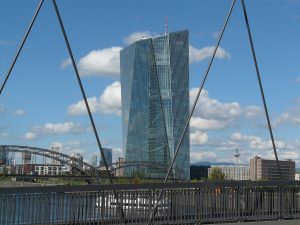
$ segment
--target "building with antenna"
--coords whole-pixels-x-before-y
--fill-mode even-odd
[[[208,175],[209,177],[214,167],[218,167],[222,172],[225,176],[225,180],[250,180],[250,170],[249,166],[240,166],[239,163],[239,157],[241,156],[239,152],[239,148],[237,147],[235,150],[235,155],[234,153],[235,161],[235,166],[212,166],[212,167],[208,169]]]
[[[164,165],[167,168],[174,156],[174,151],[180,139],[181,134],[184,129],[189,113],[189,53],[188,30],[168,33],[166,24],[165,31],[166,34],[152,38],[144,38],[123,49],[120,54],[121,75],[123,147],[126,162],[140,161],[147,162],[152,166],[140,168],[125,168],[125,176],[131,176],[138,171],[143,173],[146,177],[161,178],[165,178],[167,170],[160,167],[155,167],[156,164]],[[183,138],[183,142],[172,171],[172,177],[180,178],[190,180],[189,129]]]

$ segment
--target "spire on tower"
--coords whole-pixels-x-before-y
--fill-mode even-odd
[[[165,30],[165,34],[169,33],[168,32],[168,17],[166,17]]]

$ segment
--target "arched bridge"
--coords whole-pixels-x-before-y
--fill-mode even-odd
[[[42,148],[26,146],[12,145],[0,145],[0,152],[14,152],[25,153],[42,156],[48,158],[58,161],[62,164],[64,165],[68,165],[87,175],[91,176],[100,175],[98,169],[90,164],[86,162],[80,160],[76,158],[70,156],[66,154]],[[83,170],[81,166],[78,165],[86,166],[85,167],[89,169],[87,170]]]
[[[0,153],[4,151],[5,152],[14,152],[25,153],[42,156],[48,158],[58,161],[64,165],[68,165],[86,175],[95,177],[102,175],[107,175],[107,172],[96,167],[88,163],[75,158],[63,153],[47,149],[36,147],[25,146],[13,145],[0,145]],[[110,168],[111,172],[114,174],[119,170],[127,168],[132,168],[137,167],[143,169],[152,169],[164,171],[168,170],[168,165],[161,164],[152,162],[140,161],[131,161],[133,162],[116,163],[112,164]],[[129,177],[134,176],[134,174],[128,174]],[[87,169],[84,169],[79,165],[83,166]]]

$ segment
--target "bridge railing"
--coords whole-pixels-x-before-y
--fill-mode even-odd
[[[287,219],[295,219],[300,218],[300,182],[288,181],[276,181],[272,182],[212,182],[190,183],[152,184],[128,185],[98,185],[76,186],[58,186],[19,188],[0,188],[0,225],[23,224],[123,224],[120,214],[120,208],[117,204],[113,190],[117,193],[119,202],[123,210],[127,224],[147,224],[161,189],[165,189],[162,199],[158,204],[158,209],[154,224],[183,224],[231,222]]]

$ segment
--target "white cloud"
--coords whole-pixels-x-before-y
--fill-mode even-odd
[[[299,76],[296,80],[296,82],[300,83],[300,78]]]
[[[57,124],[51,123],[47,123],[44,125],[35,126],[32,130],[37,134],[73,134],[80,133],[84,130],[81,124],[77,123],[69,122],[65,122],[67,123],[55,123]]]
[[[135,32],[131,34],[130,35],[123,38],[124,43],[128,44],[128,45],[143,38],[150,38],[156,35],[154,34],[152,34],[148,31],[144,31],[142,32]]]
[[[198,131],[194,131],[196,132],[191,132],[190,135],[190,143],[193,145],[203,145],[207,143],[208,141],[208,134],[206,132]]]
[[[235,118],[242,115],[243,111],[240,105],[236,102],[226,103],[222,103],[215,99],[210,98],[207,91],[203,89],[200,96],[199,100],[194,113],[194,116],[198,116],[202,118],[209,119],[230,119]],[[197,91],[198,93],[198,88],[194,88],[190,90],[190,105],[192,105],[196,97]]]
[[[290,159],[294,160],[298,159],[299,161],[300,155],[298,152],[292,151],[283,151],[285,152],[280,152],[279,157],[280,160],[286,160]]]
[[[113,47],[95,50],[90,51],[90,52],[79,60],[78,64],[78,68],[80,76],[84,77],[89,76],[114,76],[120,74],[120,52],[123,48],[118,46],[117,47]],[[130,44],[144,37],[149,38],[155,36],[148,31],[142,32],[135,32],[123,38],[124,43]],[[71,65],[71,59],[69,58],[63,61],[60,66],[61,69],[65,69],[67,66]]]
[[[215,48],[214,46],[210,46],[199,49],[196,48],[191,45],[189,47],[189,62],[190,64],[198,62],[206,59],[211,57],[213,53]],[[229,53],[224,49],[220,47],[219,47],[216,53],[215,57],[221,59],[230,59],[231,57],[230,53]]]
[[[81,124],[77,123],[69,122],[65,122],[67,123],[55,123],[57,124],[51,123],[46,123],[45,125],[41,125],[35,126],[28,132],[24,135],[24,138],[27,139],[32,139],[36,138],[41,135],[48,135],[67,134],[76,134],[84,132],[86,130]]]
[[[278,127],[277,126],[287,122],[291,119],[291,114],[288,112],[286,112],[280,115],[280,116],[276,118],[273,124],[274,127]]]
[[[248,139],[245,137],[245,136],[238,132],[234,133],[231,135],[231,140],[236,141],[244,141]]]
[[[121,114],[121,85],[119,81],[117,81],[111,84],[112,85],[107,86],[99,98],[93,97],[89,98],[88,101],[92,113],[97,113],[110,114],[120,116]],[[85,105],[83,100],[69,106],[68,109],[68,114],[73,115],[83,115],[87,113]]]
[[[106,88],[101,96],[99,101],[101,110],[103,113],[110,114],[121,115],[121,86],[120,82],[117,81],[110,85]]]
[[[53,141],[55,142],[52,142],[50,146],[59,147],[61,150],[63,146],[63,143],[58,141]]]
[[[25,111],[20,109],[18,110],[17,110],[13,113],[18,116],[22,116],[25,115]]]
[[[273,147],[271,140],[264,140],[260,137],[251,135],[250,136],[241,134],[241,133],[238,132],[231,135],[231,140],[238,142],[246,142],[249,146],[251,148],[257,150],[271,150]],[[290,147],[286,144],[286,142],[279,140],[275,140],[275,142],[276,148],[281,149],[285,149]]]
[[[228,124],[224,121],[217,120],[213,119],[205,119],[198,117],[192,117],[190,123],[190,127],[196,129],[204,130],[221,129],[225,128],[227,125]]]
[[[112,159],[113,163],[117,161],[116,160],[120,157],[124,157],[123,154],[122,148],[112,148],[112,156],[113,158]]]
[[[85,56],[81,58],[77,64],[80,76],[84,77],[87,76],[100,76],[119,75],[120,73],[120,53],[121,47],[113,47],[109,48],[102,49],[96,50],[94,50],[90,52]],[[61,69],[64,69],[70,65],[71,65],[71,59],[69,58],[63,61],[60,66]]]
[[[79,141],[72,141],[64,142],[64,143],[59,141],[55,141],[51,143],[51,146],[56,146],[60,148],[61,153],[68,154],[66,155],[71,155],[73,153],[77,153],[82,154],[83,152],[82,147],[82,143]],[[85,162],[85,159],[84,160]]]
[[[250,106],[248,106],[243,109],[243,112],[246,118],[255,118],[261,115],[262,114],[262,110],[261,107],[256,106],[252,105]]]
[[[243,107],[237,102],[221,102],[216,99],[210,98],[209,94],[207,90],[203,89],[200,96],[192,118],[190,124],[191,128],[193,129],[205,131],[212,130],[218,130],[223,129],[234,126],[239,118],[248,119],[252,119],[256,118],[261,115],[262,111],[260,107],[254,105]],[[190,89],[190,105],[193,104],[199,89],[198,88]]]
[[[71,59],[72,58],[69,58],[65,59],[62,63],[61,62],[60,69],[64,69],[70,65],[72,64]]]
[[[85,107],[85,102],[82,100],[78,102],[73,104],[68,107],[68,114],[71,115],[83,115],[87,114],[86,105]],[[98,101],[96,97],[92,97],[87,99],[91,112],[94,113],[96,112],[97,104],[98,106]]]
[[[295,161],[296,162],[298,161],[299,163],[300,155],[300,154],[295,151],[285,150],[283,151],[278,151],[278,159],[281,160],[288,160],[290,159]],[[245,162],[249,163],[249,160],[255,156],[255,155],[260,157],[264,159],[268,159],[275,160],[275,156],[273,150],[265,150],[261,151],[256,151],[252,153],[254,154],[248,154],[248,161]]]
[[[197,152],[195,151],[191,151],[190,158],[191,163],[193,163],[201,161],[216,161],[217,157],[216,153],[212,152],[208,152],[206,151],[202,152],[202,151]]]
[[[85,56],[80,59],[78,65],[79,72],[81,76],[92,76],[113,75],[119,75],[120,73],[120,53],[121,47],[113,47],[109,48],[96,50],[94,50],[90,52]]]
[[[286,112],[282,113],[280,116],[275,119],[273,125],[274,127],[278,127],[279,125],[288,124],[295,125],[299,125],[300,123],[300,108],[298,107],[294,107],[296,108],[291,109]]]
[[[37,138],[36,137],[36,133],[32,132],[27,132],[24,136],[24,138],[29,140]]]
[[[252,135],[246,135],[239,132],[232,134],[230,138],[231,141],[235,142],[235,145],[240,147],[241,153],[241,161],[248,164],[251,158],[256,155],[261,157],[265,159],[270,159],[274,160],[275,158],[273,147],[271,140],[269,136],[263,137]],[[282,140],[276,139],[275,142],[276,147],[279,160],[284,160],[291,159],[299,162],[300,158],[300,153],[298,153],[300,141],[299,139],[293,140]]]

